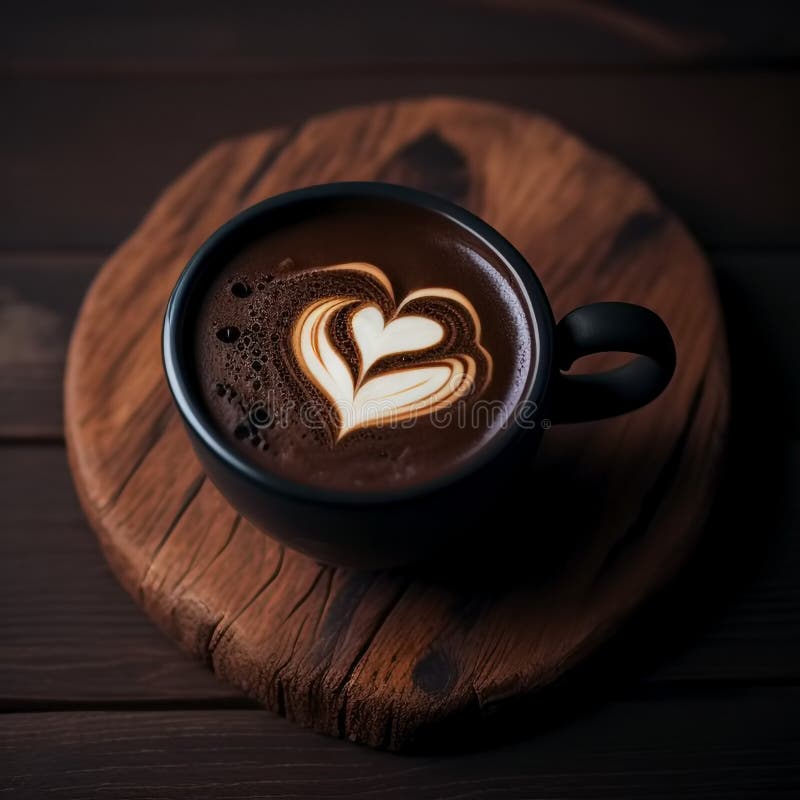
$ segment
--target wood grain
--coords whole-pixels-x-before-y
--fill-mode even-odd
[[[54,257],[43,254],[0,254],[0,418],[0,439],[61,440],[63,429],[61,388],[68,337],[81,300],[91,279],[102,262],[102,258],[91,254],[60,254]]]
[[[379,747],[400,749],[430,741],[455,720],[480,721],[492,709],[546,686],[597,648],[658,587],[671,577],[691,550],[709,510],[727,419],[727,362],[723,329],[708,265],[682,227],[635,178],[547,120],[477,103],[438,99],[353,110],[309,121],[296,132],[274,131],[218,145],[163,195],[137,232],[107,263],[90,290],[73,336],[65,385],[67,442],[80,497],[119,580],[172,636],[257,700],[304,725]],[[349,177],[390,179],[425,187],[430,164],[449,164],[450,180],[433,166],[435,182],[497,226],[537,265],[558,316],[578,304],[611,297],[649,304],[666,319],[676,340],[681,367],[665,396],[642,413],[592,426],[565,426],[548,435],[538,472],[524,480],[539,485],[538,536],[504,563],[492,563],[490,551],[466,582],[440,574],[361,574],[321,567],[262,536],[223,502],[194,459],[168,399],[160,367],[159,333],[163,304],[177,273],[201,240],[235,211],[258,198],[300,185]],[[565,508],[565,489],[583,501]],[[547,541],[565,544],[544,550]]]
[[[175,71],[336,71],[358,68],[431,70],[446,68],[478,69],[587,64],[616,66],[769,63],[798,56],[800,49],[797,9],[789,2],[761,2],[756,13],[750,3],[726,4],[723,14],[717,4],[610,2],[599,4],[577,0],[522,2],[518,0],[406,0],[401,8],[352,0],[304,2],[303,6],[227,2],[223,8],[208,0],[198,0],[189,7],[175,2],[167,9],[150,2],[117,2],[110,6],[84,2],[71,3],[68,10],[55,4],[44,14],[23,3],[10,8],[0,38],[1,61],[18,73],[45,70],[144,73]]]
[[[398,757],[319,737],[257,711],[220,711],[77,713],[14,715],[0,718],[0,775],[14,797],[35,800],[50,795],[71,797],[182,798],[218,800],[222,798],[400,798],[460,800],[467,798],[564,798],[673,800],[677,797],[712,800],[735,797],[786,798],[800,793],[800,697],[797,689],[737,689],[686,697],[668,695],[644,702],[632,697],[603,707],[567,725],[549,727],[530,719],[525,735],[546,734],[465,757]]]
[[[14,123],[0,128],[0,169],[6,190],[0,195],[0,248],[113,248],[136,226],[160,189],[219,139],[263,128],[300,125],[306,117],[346,105],[438,93],[488,98],[552,116],[619,158],[650,182],[667,204],[678,209],[705,246],[799,246],[800,238],[795,187],[800,181],[800,152],[794,143],[800,138],[800,76],[789,72],[618,75],[588,72],[508,76],[491,74],[383,75],[365,72],[351,76],[235,76],[108,78],[23,78],[0,80],[0,107],[14,108]]]

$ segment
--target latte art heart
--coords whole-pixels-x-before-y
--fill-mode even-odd
[[[396,353],[406,353],[426,349],[439,343],[444,336],[445,332],[441,324],[426,317],[411,315],[397,317],[387,324],[382,311],[378,306],[370,304],[361,307],[354,313],[351,319],[353,338],[360,355],[360,364],[359,377],[363,377],[372,365],[381,358]]]
[[[458,291],[438,287],[411,292],[392,312],[386,313],[394,304],[391,283],[375,265],[353,263],[326,268],[331,271],[361,273],[382,287],[386,295],[386,311],[376,303],[351,294],[328,297],[311,302],[300,314],[295,322],[291,339],[293,356],[313,386],[331,402],[335,420],[335,442],[357,429],[427,415],[450,406],[470,392],[483,390],[491,375],[491,358],[480,343],[480,321],[472,304]],[[482,386],[475,385],[480,370]]]

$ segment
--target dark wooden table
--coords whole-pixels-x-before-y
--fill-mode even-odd
[[[198,0],[168,11],[145,2],[113,4],[113,12],[89,3],[17,5],[0,26],[0,175],[0,702],[0,788],[18,797],[479,797],[775,797],[800,793],[800,446],[800,205],[796,194],[800,181],[800,26],[792,3],[552,3],[410,0],[390,11],[379,3],[219,4]],[[471,95],[548,112],[637,170],[688,223],[714,263],[725,310],[733,365],[733,426],[728,475],[702,549],[682,579],[637,619],[612,648],[544,705],[522,714],[507,739],[471,754],[399,757],[316,736],[254,707],[163,638],[112,579],[74,497],[63,448],[60,382],[67,339],[80,298],[96,269],[136,223],[162,186],[220,137],[301,121],[309,114],[358,102],[429,93]]]

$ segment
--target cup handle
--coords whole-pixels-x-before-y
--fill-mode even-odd
[[[565,316],[556,327],[556,364],[561,371],[555,377],[551,416],[552,423],[568,423],[588,421],[620,415],[641,407],[656,398],[668,384],[674,372],[676,361],[675,347],[668,329],[660,317],[646,307],[620,302],[601,302],[577,308]],[[623,366],[596,374],[564,374],[577,358],[601,352],[626,352],[639,356]]]

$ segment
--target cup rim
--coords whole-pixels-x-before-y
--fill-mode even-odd
[[[522,296],[527,299],[537,351],[533,372],[526,391],[517,401],[515,408],[527,401],[535,402],[539,417],[546,396],[552,367],[555,323],[549,302],[538,277],[526,259],[508,240],[486,222],[457,204],[421,190],[383,182],[349,181],[315,185],[282,193],[262,201],[241,211],[220,227],[200,246],[181,273],[171,293],[165,312],[162,331],[162,360],[169,388],[179,412],[188,428],[211,453],[228,468],[259,488],[299,500],[336,505],[363,506],[403,501],[429,494],[462,480],[490,463],[521,433],[521,428],[512,424],[497,433],[476,453],[457,467],[433,479],[397,489],[357,491],[312,486],[258,467],[241,456],[224,440],[193,388],[184,353],[187,328],[183,323],[190,311],[192,288],[216,253],[232,244],[254,221],[279,209],[321,199],[386,199],[412,205],[439,214],[474,235],[499,258],[517,280]]]

